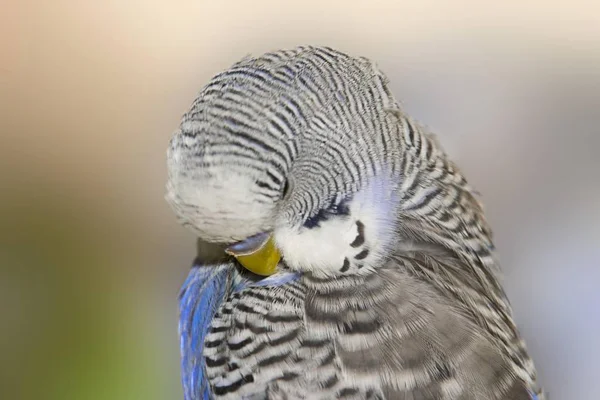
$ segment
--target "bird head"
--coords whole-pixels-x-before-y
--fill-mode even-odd
[[[389,221],[390,209],[396,205],[394,175],[387,160],[399,155],[399,140],[385,135],[394,135],[392,115],[385,109],[395,102],[388,89],[385,77],[372,63],[363,58],[354,58],[328,48],[302,47],[291,50],[268,53],[256,58],[246,58],[216,76],[202,89],[173,136],[168,149],[168,168],[167,199],[181,223],[194,231],[203,241],[227,244],[226,251],[248,269],[260,275],[268,275],[275,272],[282,256],[289,268],[331,275],[368,270],[382,254],[393,230],[393,221]]]

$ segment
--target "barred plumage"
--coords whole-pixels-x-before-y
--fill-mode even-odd
[[[369,59],[352,57],[329,48],[308,46],[246,58],[212,79],[202,90],[170,142],[168,199],[180,220],[205,241],[224,243],[238,241],[260,232],[272,232],[283,255],[282,268],[302,273],[287,282],[275,276],[269,285],[251,280],[232,263],[220,266],[234,284],[227,287],[200,348],[186,345],[195,341],[193,323],[182,324],[182,352],[200,352],[194,362],[183,365],[208,381],[214,398],[252,398],[529,399],[532,392],[542,399],[534,368],[512,318],[510,306],[497,277],[492,234],[477,196],[457,167],[447,157],[433,135],[407,116],[391,93],[385,76]],[[182,300],[182,315],[188,315],[192,296],[207,296],[216,292],[185,285]],[[183,386],[200,385],[186,374]],[[201,396],[192,391],[185,391],[188,400]],[[192,274],[214,267],[198,266]]]

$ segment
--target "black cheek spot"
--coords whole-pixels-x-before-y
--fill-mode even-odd
[[[349,269],[350,265],[348,258],[345,258],[344,261],[342,268],[341,267],[340,272],[345,272]]]
[[[364,225],[360,220],[356,222],[358,233],[354,241],[349,245],[354,248],[361,246],[365,241],[364,229]]]
[[[357,260],[361,260],[365,259],[368,255],[369,254],[369,250],[368,249],[364,249],[354,257]]]

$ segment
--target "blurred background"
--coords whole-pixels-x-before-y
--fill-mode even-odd
[[[4,399],[181,399],[176,297],[195,253],[194,237],[178,225],[163,198],[166,175],[165,150],[170,136],[201,87],[210,77],[247,54],[304,44],[322,44],[375,59],[390,78],[396,95],[412,115],[430,127],[483,196],[502,261],[506,288],[550,399],[596,400],[600,391],[600,156],[600,6],[591,0],[490,2],[468,1],[354,1],[250,2],[185,0],[7,1],[0,8],[0,397]]]

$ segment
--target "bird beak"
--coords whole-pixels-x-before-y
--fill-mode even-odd
[[[268,276],[275,273],[281,256],[274,242],[273,236],[268,233],[260,233],[230,246],[225,249],[226,253],[235,257],[241,265],[253,273],[263,276]]]

